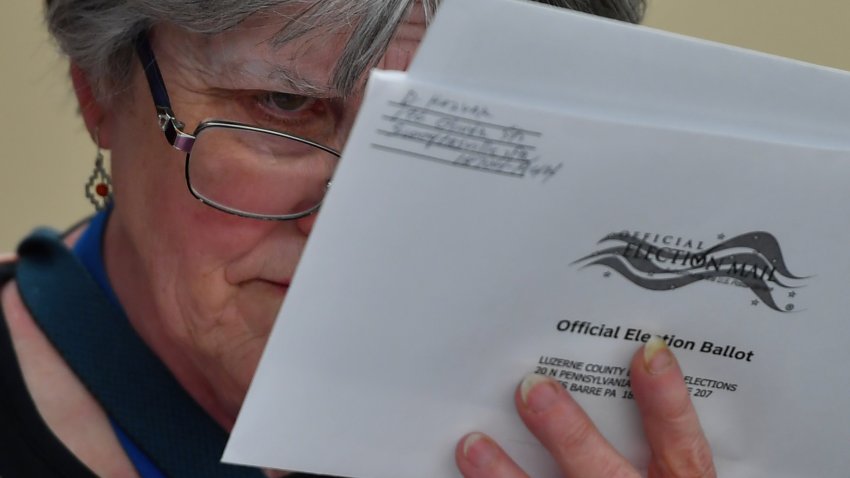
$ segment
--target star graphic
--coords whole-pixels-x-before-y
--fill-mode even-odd
[[[759,301],[757,300],[753,300],[751,303],[752,306],[757,306],[759,303]]]
[[[796,296],[796,292],[794,291],[792,291],[788,293],[788,297],[793,298]]]
[[[607,278],[611,276],[611,272],[609,271],[607,271],[603,273],[603,276]]]
[[[726,236],[724,235],[726,234],[720,233],[722,234],[718,234],[717,237],[718,240],[724,240]]]

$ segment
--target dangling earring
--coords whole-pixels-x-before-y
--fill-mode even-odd
[[[104,158],[99,144],[99,140],[97,130],[95,130],[95,140],[97,151],[94,169],[85,186],[85,195],[93,205],[97,211],[104,209],[112,200],[112,187],[111,178],[103,166]]]

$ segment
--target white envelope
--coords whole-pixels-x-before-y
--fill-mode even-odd
[[[433,64],[432,42],[486,30],[502,12],[518,24],[541,24],[497,45],[482,33],[478,56],[496,58],[487,47],[505,53],[524,36],[552,31],[556,17],[567,23],[561,30],[582,33],[587,48],[610,37],[610,60],[599,60],[603,74],[627,46],[656,45],[672,62],[746,64],[756,78],[778,69],[821,92],[849,90],[850,79],[839,73],[525,4],[488,9],[452,0],[446,2],[410,74],[373,72],[367,97],[225,453],[227,462],[365,478],[459,476],[452,461],[455,442],[465,433],[477,429],[491,434],[535,477],[559,477],[552,460],[521,424],[513,409],[513,391],[524,374],[535,371],[556,377],[576,396],[609,440],[641,470],[648,458],[623,368],[649,334],[665,335],[681,363],[715,455],[720,477],[845,477],[850,461],[844,449],[850,443],[848,321],[850,262],[845,250],[850,234],[844,212],[850,202],[850,148],[825,119],[839,119],[840,113],[817,110],[826,100],[805,89],[808,100],[767,101],[784,87],[779,79],[748,107],[734,106],[753,94],[746,81],[710,79],[705,98],[733,97],[700,118],[674,116],[699,110],[700,102],[685,96],[665,105],[635,91],[592,109],[578,88],[594,93],[590,70],[569,95],[557,96],[548,80],[538,85],[553,94],[549,102],[534,83],[518,75],[515,89],[488,79],[486,62],[466,64],[483,82],[476,92],[452,69]],[[696,80],[658,59],[657,74]],[[799,131],[785,109],[797,104],[806,124]],[[493,17],[486,22],[463,16],[464,5]],[[649,79],[650,68],[634,74]]]
[[[450,0],[443,3],[408,73],[414,78],[476,92],[485,91],[494,96],[554,110],[625,121],[823,147],[850,148],[850,95],[847,72],[602,18],[530,2],[507,0]]]

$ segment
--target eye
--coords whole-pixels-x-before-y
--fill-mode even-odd
[[[287,112],[297,112],[312,105],[315,99],[310,97],[288,93],[276,92],[265,92],[260,98],[261,103],[267,108]]]
[[[237,109],[231,108],[229,113],[217,113],[217,115],[231,120],[264,128],[299,135],[319,142],[332,140],[336,134],[337,118],[335,99],[268,90],[237,90],[239,100],[229,106],[241,106]]]

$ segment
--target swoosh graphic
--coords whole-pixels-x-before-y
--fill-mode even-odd
[[[790,286],[785,279],[802,280],[811,276],[797,276],[791,273],[785,262],[779,243],[772,234],[762,231],[752,231],[719,243],[703,251],[693,253],[666,246],[662,247],[622,233],[613,233],[602,238],[597,244],[612,241],[620,241],[621,245],[605,248],[587,255],[571,263],[573,265],[584,262],[582,269],[591,266],[603,266],[613,270],[640,287],[650,290],[673,290],[702,280],[725,277],[744,283],[765,305],[776,311],[783,312],[772,297],[770,283],[789,290],[803,286]],[[660,265],[673,261],[673,268]],[[655,277],[656,273],[665,277]]]

